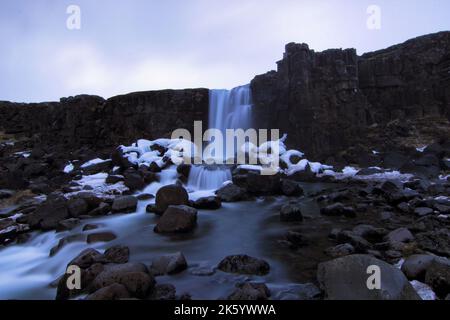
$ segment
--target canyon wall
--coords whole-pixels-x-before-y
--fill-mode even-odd
[[[322,160],[330,157],[336,157],[348,148],[359,148],[366,153],[370,153],[370,148],[378,149],[396,147],[400,143],[409,142],[413,144],[430,143],[436,139],[450,135],[450,128],[448,120],[450,115],[450,32],[443,32],[417,38],[387,49],[365,54],[359,57],[353,49],[339,49],[315,52],[305,44],[288,43],[282,60],[278,62],[277,70],[255,77],[251,84],[254,103],[255,116],[261,127],[278,128],[289,135],[288,144],[301,149],[311,156]]]
[[[67,145],[73,148],[84,146],[101,147],[116,146],[120,144],[129,144],[139,138],[153,139],[170,136],[173,130],[177,128],[186,128],[192,132],[194,120],[200,120],[207,121],[209,92],[207,89],[189,89],[185,90],[170,90],[139,92],[114,97],[107,100],[96,96],[83,95],[67,98],[62,98],[60,102],[28,104],[5,102],[0,102],[0,131],[9,134],[31,138],[36,142],[48,144],[60,144]]]

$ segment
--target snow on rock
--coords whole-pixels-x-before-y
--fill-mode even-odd
[[[85,163],[81,165],[81,168],[86,168],[92,165],[93,165],[106,162],[111,160],[105,160],[98,158],[90,160]]]
[[[70,162],[64,167],[63,172],[65,173],[69,173],[73,171],[74,169],[74,165]]]
[[[114,184],[107,184],[106,179],[108,175],[107,173],[96,173],[98,174],[82,176],[81,180],[75,181],[79,184],[78,190],[65,195],[69,198],[76,194],[80,192],[87,191],[100,195],[104,196],[113,195],[117,195],[129,190],[122,181]],[[85,190],[86,185],[87,186],[91,187],[87,190]]]
[[[427,145],[424,146],[416,148],[416,151],[423,153],[424,151],[427,147]]]
[[[427,285],[423,283],[416,280],[414,280],[410,282],[413,287],[417,293],[422,299],[423,300],[437,300],[437,297],[433,290]]]

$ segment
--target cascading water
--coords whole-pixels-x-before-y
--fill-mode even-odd
[[[188,185],[188,189],[199,190],[215,190],[221,187],[225,181],[231,180],[231,171],[227,168],[216,166],[192,166],[190,170]]]
[[[245,130],[251,127],[252,122],[251,117],[252,101],[250,85],[245,85],[234,88],[231,90],[210,90],[209,97],[209,127],[220,130],[224,135],[226,129],[236,129],[240,128]]]
[[[252,124],[251,114],[252,105],[252,101],[250,85],[244,85],[228,90],[210,90],[209,95],[209,129],[218,129],[225,138],[226,129],[241,129],[246,130],[250,128]],[[199,166],[192,166],[189,177],[188,183],[188,187],[195,190],[214,190],[220,188],[225,181],[231,180],[231,173],[228,167],[201,165]],[[224,151],[223,155],[227,154]]]

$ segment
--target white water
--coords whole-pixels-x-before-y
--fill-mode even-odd
[[[215,190],[221,187],[225,181],[231,180],[232,176],[229,168],[216,166],[192,166],[190,170],[189,178],[187,186],[189,189],[196,190]]]
[[[231,90],[210,90],[209,97],[209,129],[219,129],[224,135],[226,129],[236,129],[240,128],[245,130],[251,127],[252,123],[251,115],[252,101],[250,85],[245,85],[234,88]]]

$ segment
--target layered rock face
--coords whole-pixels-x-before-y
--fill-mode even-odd
[[[60,102],[28,104],[5,102],[0,102],[0,130],[7,134],[15,134],[33,138],[35,142],[41,143],[70,145],[72,147],[88,146],[97,147],[105,147],[130,142],[140,138],[154,139],[164,137],[170,137],[172,131],[178,128],[186,128],[192,132],[194,120],[207,120],[208,108],[208,89],[189,89],[187,90],[172,90],[140,92],[114,97],[107,100],[96,96],[83,95],[69,98],[62,98]]]
[[[443,32],[417,38],[387,49],[367,54],[359,57],[353,49],[340,49],[317,52],[310,50],[306,44],[288,43],[282,60],[278,62],[278,70],[255,77],[251,84],[254,103],[255,117],[261,127],[276,128],[289,134],[288,143],[305,151],[308,155],[320,159],[325,159],[359,143],[377,149],[398,146],[398,137],[405,141],[413,140],[417,143],[429,143],[440,137],[444,137],[450,132],[448,119],[450,115],[450,32]]]

